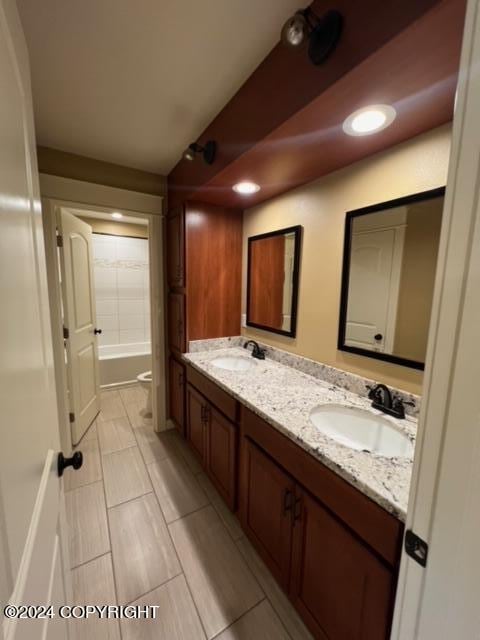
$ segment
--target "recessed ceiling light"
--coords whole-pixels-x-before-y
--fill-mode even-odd
[[[248,181],[242,181],[233,185],[232,189],[236,192],[242,195],[250,195],[255,193],[260,190],[260,186],[254,182]]]
[[[113,212],[111,215],[112,217],[116,219],[120,219],[123,218],[123,214],[119,212]]]
[[[390,125],[396,117],[396,111],[391,105],[372,105],[358,110],[347,117],[343,124],[343,129],[346,134],[353,136],[360,136],[369,135],[381,131]]]

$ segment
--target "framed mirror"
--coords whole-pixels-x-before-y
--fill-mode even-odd
[[[296,326],[301,240],[302,226],[295,226],[248,238],[247,295],[247,325],[294,338],[296,334]]]
[[[347,212],[346,217],[338,346],[342,350],[419,369],[424,368],[440,234],[445,188],[441,188]]]

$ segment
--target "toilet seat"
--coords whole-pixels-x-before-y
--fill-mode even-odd
[[[147,372],[142,373],[137,376],[137,380],[140,382],[143,382],[148,383],[152,382],[152,373],[151,371],[147,371]]]

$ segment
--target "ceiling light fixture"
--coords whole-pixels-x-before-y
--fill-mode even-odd
[[[113,212],[111,215],[112,218],[119,219],[123,218],[123,214],[119,212]]]
[[[210,165],[214,162],[216,153],[216,142],[211,140],[206,142],[204,146],[203,146],[198,143],[191,143],[188,147],[183,153],[183,157],[185,160],[192,161],[194,160],[197,154],[202,154],[203,159],[205,163]]]
[[[237,193],[243,195],[252,195],[260,190],[260,186],[254,182],[248,181],[242,181],[233,185],[232,189]]]
[[[308,55],[311,62],[315,65],[319,65],[324,62],[333,51],[338,43],[341,34],[343,23],[343,18],[339,11],[333,10],[326,12],[322,17],[318,17],[308,6],[307,8],[296,12],[284,25],[281,32],[281,41],[286,45],[292,48],[297,48],[301,46],[308,40]]]
[[[362,136],[376,133],[386,128],[392,124],[396,117],[396,110],[390,105],[381,104],[379,105],[373,105],[362,108],[354,112],[347,117],[343,124],[343,129],[346,134],[353,136]]]

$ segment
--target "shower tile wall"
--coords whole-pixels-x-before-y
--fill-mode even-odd
[[[150,342],[148,252],[148,239],[93,234],[94,274],[96,297],[97,324],[102,330],[99,341],[99,346]]]

